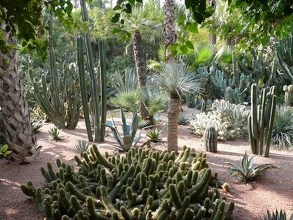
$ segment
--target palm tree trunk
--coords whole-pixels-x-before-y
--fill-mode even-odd
[[[166,60],[168,61],[172,61],[173,59],[172,52],[167,48],[171,45],[174,45],[177,40],[177,37],[175,31],[175,1],[173,0],[165,0],[164,9],[165,14],[164,21],[164,31],[163,33],[165,46],[166,52]]]
[[[144,50],[142,44],[142,40],[141,35],[139,30],[136,30],[134,35],[133,38],[133,47],[134,57],[136,68],[136,72],[138,77],[138,81],[139,85],[143,92],[144,88],[145,90],[147,80],[146,69],[146,60]],[[144,102],[141,102],[140,105],[140,113],[142,118],[146,119],[149,116],[148,111]]]
[[[174,151],[177,153],[178,151],[178,123],[180,108],[180,98],[177,98],[171,97],[169,101],[168,116],[168,135],[167,139],[168,143],[168,150],[169,152]]]
[[[21,83],[20,75],[18,67],[18,51],[14,49],[8,52],[0,53],[0,107],[2,112],[0,115],[0,119],[3,123],[5,133],[1,133],[9,147],[13,152],[10,156],[10,160],[18,164],[30,163],[36,160],[41,147],[37,148],[36,145],[36,140],[33,134],[32,124],[31,126],[30,116],[25,98],[24,89]],[[16,45],[16,39],[9,32],[5,32],[5,39],[7,43]],[[5,26],[3,23],[0,28],[5,31]]]

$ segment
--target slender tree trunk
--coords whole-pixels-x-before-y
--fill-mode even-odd
[[[175,1],[173,0],[165,0],[164,9],[165,14],[164,21],[164,31],[163,33],[165,46],[166,52],[166,60],[168,61],[172,61],[173,59],[172,52],[167,48],[171,45],[174,45],[177,40],[177,37],[175,31]]]
[[[34,136],[27,104],[23,86],[21,82],[18,66],[18,50],[11,50],[10,52],[0,53],[0,107],[2,112],[0,115],[0,120],[2,120],[4,129],[5,132],[1,133],[9,147],[13,152],[10,156],[10,160],[18,164],[30,163],[36,160],[39,154],[41,147],[37,148],[36,145],[36,140]],[[5,39],[7,43],[16,45],[16,40],[9,32],[5,32]],[[5,31],[5,26],[3,23],[0,28]]]
[[[168,145],[168,150],[169,152],[174,151],[177,153],[178,151],[178,123],[180,108],[180,98],[178,97],[170,97],[169,103],[168,114],[168,135],[167,139]]]
[[[136,68],[136,72],[138,77],[138,81],[139,85],[143,92],[145,90],[147,81],[146,68],[146,62],[145,53],[143,48],[141,35],[139,31],[140,30],[136,30],[133,37],[133,47],[134,57]],[[142,118],[146,119],[149,116],[148,111],[144,102],[141,102],[140,105],[140,113]]]

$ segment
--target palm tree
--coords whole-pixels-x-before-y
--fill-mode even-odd
[[[30,163],[36,159],[41,149],[36,147],[36,141],[34,136],[27,104],[25,97],[24,88],[22,84],[18,67],[18,56],[19,52],[15,49],[8,51],[2,51],[0,54],[0,109],[1,109],[0,120],[3,124],[4,130],[0,135],[3,136],[9,147],[13,152],[10,156],[11,160],[17,164]],[[6,42],[16,45],[17,42],[14,36],[9,32],[5,32],[5,24],[1,24],[0,30],[4,31],[4,35]]]
[[[186,65],[182,63],[169,62],[163,64],[159,73],[154,76],[154,81],[157,86],[162,90],[169,94],[168,120],[168,135],[167,139],[168,143],[168,152],[173,151],[178,152],[178,123],[180,108],[181,98],[183,94],[197,90],[199,84],[197,80],[196,80],[192,71],[188,70]]]
[[[172,61],[173,59],[172,52],[167,48],[171,45],[175,44],[177,37],[175,31],[175,0],[165,0],[164,7],[164,11],[165,15],[164,20],[164,31],[163,33],[165,46],[166,52],[166,60],[168,61]]]

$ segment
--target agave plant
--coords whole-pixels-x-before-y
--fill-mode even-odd
[[[126,122],[126,118],[122,108],[120,108],[120,115],[122,122],[122,126],[123,136],[121,136],[115,123],[113,119],[113,116],[111,121],[106,122],[105,126],[110,128],[113,134],[116,141],[117,141],[119,145],[118,150],[121,150],[125,152],[129,151],[131,147],[135,147],[140,139],[144,136],[142,136],[142,131],[147,128],[150,128],[148,127],[142,128],[138,136],[136,136],[136,134],[138,130],[139,125],[138,124],[138,117],[137,112],[136,110],[133,114],[132,121],[131,125]]]
[[[277,168],[277,167],[271,164],[263,164],[254,166],[254,162],[255,156],[252,156],[250,159],[248,156],[246,152],[245,152],[244,156],[240,159],[240,165],[236,165],[236,164],[229,162],[225,162],[225,164],[229,164],[231,167],[231,175],[234,176],[242,182],[246,182],[251,181],[258,177],[268,169]]]
[[[88,150],[89,144],[87,141],[83,140],[78,140],[80,141],[76,142],[75,146],[76,150],[80,153],[81,157],[85,151],[86,152]]]
[[[56,127],[51,128],[49,130],[49,134],[52,140],[59,141],[57,140],[62,140],[62,135],[61,137],[60,132],[58,128]]]
[[[272,212],[271,214],[269,210],[267,210],[267,216],[265,216],[262,218],[259,219],[262,220],[286,220],[286,212],[281,210],[279,214],[278,210],[275,211],[277,212]],[[290,220],[293,220],[293,213],[290,218]]]
[[[152,128],[154,129],[149,129],[146,135],[150,140],[150,141],[155,142],[156,142],[160,141],[160,138],[159,137],[162,132],[163,131],[156,129],[158,128]]]

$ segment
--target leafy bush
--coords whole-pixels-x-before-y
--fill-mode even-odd
[[[274,123],[272,137],[272,143],[279,149],[285,149],[289,148],[293,146],[293,112],[292,108],[283,106],[279,106],[281,107],[278,107],[275,116]]]
[[[250,111],[246,109],[246,107],[242,105],[230,104],[229,102],[222,100],[215,100],[212,106],[211,111],[206,113],[202,112],[191,116],[189,124],[190,124],[189,129],[197,136],[202,137],[207,126],[213,126],[216,128],[218,135],[218,139],[223,140],[232,140],[240,136],[247,135],[247,119],[249,115]]]
[[[260,176],[266,169],[278,168],[271,164],[263,164],[255,166],[254,166],[253,162],[254,163],[255,156],[253,156],[249,159],[247,154],[246,151],[244,155],[240,160],[240,165],[237,165],[233,163],[229,162],[225,162],[225,164],[227,164],[231,166],[231,175],[234,176],[242,182],[246,182],[251,181]]]

